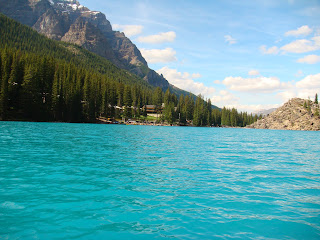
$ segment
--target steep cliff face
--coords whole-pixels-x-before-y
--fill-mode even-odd
[[[85,48],[90,51],[95,53],[109,60],[114,63],[117,67],[122,68],[126,68],[126,66],[118,59],[110,45],[108,41],[100,31],[93,25],[84,18],[80,16],[70,27],[69,29],[61,39],[63,41],[76,44]]]
[[[0,12],[24,24],[31,26],[40,33],[52,39],[64,41],[76,44],[81,46],[109,60],[119,67],[128,70],[144,79],[146,81],[155,86],[159,86],[166,90],[169,86],[168,81],[152,70],[149,69],[147,63],[136,46],[122,33],[113,31],[110,23],[102,12],[91,11],[75,0],[0,0]]]
[[[61,40],[62,38],[68,30],[70,25],[70,20],[68,14],[64,14],[60,12],[55,11],[53,8],[49,8],[46,12],[39,17],[37,21],[32,27],[40,33],[48,37],[49,38],[56,40]]]
[[[320,131],[319,104],[315,104],[314,102],[298,98],[294,98],[289,101],[279,108],[267,116],[247,127],[250,128],[265,129],[272,129],[295,130],[303,130]]]

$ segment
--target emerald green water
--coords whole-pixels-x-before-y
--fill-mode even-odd
[[[0,239],[320,239],[320,155],[319,132],[286,131],[177,127],[128,126],[85,124],[45,123],[0,122]]]

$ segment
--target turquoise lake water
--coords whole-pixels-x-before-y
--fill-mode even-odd
[[[178,127],[164,127],[82,124],[49,123],[0,122],[0,239],[163,239],[320,239],[320,132]]]

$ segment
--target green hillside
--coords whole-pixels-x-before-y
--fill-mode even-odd
[[[244,126],[253,122],[257,118],[245,113],[239,113],[234,109],[224,109],[220,111],[212,106],[210,100],[206,101],[200,96],[195,96],[172,86],[165,93],[159,88],[154,87],[135,75],[125,70],[117,68],[109,61],[75,45],[51,40],[39,34],[30,28],[18,23],[1,14],[0,17],[0,120],[56,121],[73,122],[95,122],[98,117],[115,118],[136,118],[147,113],[141,110],[144,105],[156,105],[157,110],[161,108],[162,103],[166,103],[160,120],[170,123],[191,124],[198,126],[226,125],[235,126]]]
[[[0,14],[0,63],[1,67],[0,76],[1,81],[0,88],[0,111],[2,119],[16,119],[40,121],[53,121],[92,122],[100,115],[111,116],[116,115],[114,105],[124,106],[125,89],[130,96],[130,105],[151,104],[154,88],[133,74],[118,68],[109,61],[75,45],[51,40],[39,34],[30,28]]]

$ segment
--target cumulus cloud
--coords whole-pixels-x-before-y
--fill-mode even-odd
[[[112,25],[113,29],[114,29],[124,32],[127,37],[131,37],[139,34],[142,33],[143,27],[144,26],[138,25],[124,25],[114,24]]]
[[[168,48],[164,49],[153,49],[149,50],[145,49],[140,49],[141,52],[144,58],[150,63],[165,63],[177,61],[176,55],[176,51],[175,51],[171,48]]]
[[[296,84],[291,86],[291,88],[287,88],[286,90],[276,94],[280,97],[285,101],[286,101],[292,98],[297,97],[301,98],[306,99],[309,97],[312,98],[314,97],[316,93],[320,93],[320,73],[313,75],[309,75],[304,78],[296,83]]]
[[[272,54],[274,55],[279,53],[279,51],[278,47],[274,46],[269,48],[268,49],[266,45],[262,45],[260,48],[260,51],[264,54]]]
[[[320,88],[320,73],[313,75],[309,75],[305,77],[305,78],[300,81],[296,83],[297,88],[310,89],[315,89]]]
[[[245,104],[237,104],[239,103],[235,104],[226,105],[227,108],[235,108],[239,111],[241,111],[255,114],[260,111],[262,110],[266,110],[280,107],[282,105],[280,104]]]
[[[260,72],[257,70],[250,70],[248,73],[249,76],[255,76],[260,75]]]
[[[280,89],[287,87],[286,83],[281,83],[279,79],[275,77],[267,77],[261,76],[259,77],[254,78],[232,77],[228,77],[223,80],[223,84],[229,88],[231,90],[242,92],[273,92]]]
[[[231,93],[225,90],[221,90],[217,95],[214,95],[211,99],[212,103],[215,104],[222,106],[233,105],[238,103],[239,98],[234,95]]]
[[[285,33],[285,36],[298,36],[302,35],[306,36],[312,33],[313,30],[309,27],[309,26],[305,25],[298,28],[299,29],[289,31]]]
[[[282,47],[281,46],[281,50],[285,52],[296,53],[303,53],[308,52],[315,51],[320,49],[320,36],[319,36],[311,38],[313,41],[305,39],[302,39],[294,41]]]
[[[237,43],[236,38],[235,40],[232,36],[228,35],[225,35],[224,38],[225,38],[225,42],[230,43],[228,44],[233,44]]]
[[[138,40],[139,42],[144,43],[158,44],[168,42],[172,42],[174,41],[176,37],[176,33],[172,31],[168,32],[160,33],[156,35],[152,35],[143,37],[139,37]]]
[[[294,90],[289,90],[291,89],[284,91],[278,93],[277,96],[279,97],[285,102],[295,97],[297,97],[297,92]]]
[[[313,64],[320,62],[320,56],[316,55],[309,55],[307,56],[306,56],[297,60],[298,63],[302,63]]]
[[[172,69],[168,67],[164,67],[156,71],[160,74],[164,74],[162,75],[172,84],[178,87],[191,92],[197,95],[201,94],[206,97],[211,97],[215,92],[215,88],[205,86],[203,83],[197,82],[193,79],[201,77],[200,73],[192,74],[186,72],[182,73],[177,71],[176,69]]]

